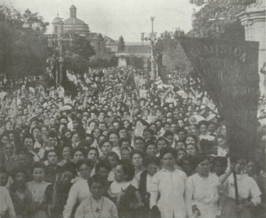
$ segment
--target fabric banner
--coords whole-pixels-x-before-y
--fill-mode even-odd
[[[223,116],[227,127],[227,136],[231,154],[238,153],[246,157],[250,152],[257,142],[257,134],[258,121],[256,117],[257,111],[259,92],[258,57],[259,42],[235,41],[229,41],[213,39],[205,39],[181,37],[179,41],[196,72],[201,79],[205,84],[208,92],[218,109],[221,116]]]

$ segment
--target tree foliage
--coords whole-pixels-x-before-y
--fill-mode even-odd
[[[220,36],[222,38],[229,38],[235,40],[244,39],[244,29],[241,25],[236,16],[238,14],[244,10],[247,4],[253,3],[256,0],[190,0],[190,3],[194,4],[201,7],[198,12],[195,12],[193,16],[193,21],[192,25],[194,29],[188,33],[189,36],[198,37],[212,37],[212,38]]]
[[[37,26],[37,24],[43,24],[43,28],[47,26],[43,21],[42,18],[37,16],[37,14],[32,14],[28,9],[24,14],[20,14],[17,10],[1,5],[0,8],[0,73],[5,74],[10,78],[15,79],[23,77],[29,75],[38,75],[42,73],[45,68],[45,62],[47,54],[46,45],[46,39],[43,34],[45,30],[42,28],[38,28],[32,29],[33,28],[24,29],[23,26],[25,17],[29,20],[31,20],[31,24]]]
[[[157,58],[159,70],[165,68],[166,72],[161,72],[160,76],[164,79],[167,73],[175,71],[176,73],[180,74],[187,75],[192,71],[192,67],[183,50],[181,46],[178,41],[178,37],[182,36],[185,34],[183,31],[177,30],[173,32],[166,31],[159,36],[161,37],[158,38],[154,49],[156,58]]]

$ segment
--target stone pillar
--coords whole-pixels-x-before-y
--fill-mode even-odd
[[[247,41],[257,41],[260,43],[259,48],[259,70],[261,70],[263,66],[263,65],[266,61],[266,28],[265,30],[266,24],[266,1],[264,0],[256,0],[256,3],[251,4],[247,6],[246,10],[237,15],[245,29],[245,37]],[[261,95],[266,95],[265,79],[265,75],[259,73],[260,77],[260,89]]]
[[[118,57],[118,67],[126,67],[127,65],[127,61],[126,60],[127,54],[125,53],[119,53],[115,55]]]

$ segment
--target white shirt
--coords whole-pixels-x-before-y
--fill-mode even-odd
[[[66,218],[70,218],[72,213],[73,208],[76,204],[77,203],[79,204],[84,200],[90,196],[90,192],[87,180],[81,178],[75,183],[74,183],[69,192],[68,198],[63,213],[63,217]]]
[[[237,174],[237,179],[238,189],[239,199],[246,199],[249,197],[251,197],[251,201],[253,202],[255,206],[259,204],[261,201],[261,197],[260,199],[261,192],[257,184],[254,179],[245,174]],[[226,197],[230,198],[235,199],[235,193],[234,178],[232,173],[227,179],[224,184],[224,189]]]

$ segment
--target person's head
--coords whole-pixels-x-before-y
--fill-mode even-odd
[[[104,193],[105,186],[105,184],[106,186],[105,181],[99,174],[97,174],[93,175],[90,179],[89,181],[88,179],[88,184],[92,198],[96,200],[100,200]]]
[[[188,176],[192,175],[194,172],[196,167],[195,158],[196,157],[188,156],[184,156],[182,160],[181,161],[181,166],[183,170],[186,174]]]
[[[143,167],[143,160],[145,156],[145,153],[141,151],[136,151],[138,150],[132,152],[132,163],[135,168],[139,168]]]
[[[98,159],[99,155],[98,149],[94,147],[92,147],[88,149],[87,159],[93,161],[91,162],[96,163]]]
[[[111,153],[108,153],[106,158],[110,165],[112,169],[115,168],[119,161],[119,157],[117,153],[113,152],[109,152]]]
[[[1,166],[0,169],[0,186],[6,186],[6,185],[8,181],[9,175],[5,167],[3,166]]]
[[[62,158],[66,160],[70,160],[72,156],[72,146],[64,146],[61,153]]]
[[[197,170],[198,174],[202,177],[208,177],[210,169],[211,163],[209,159],[209,157],[208,157],[204,154],[200,154],[195,157],[196,158],[196,162]]]
[[[146,169],[148,174],[152,176],[156,173],[160,165],[160,161],[159,158],[153,157],[148,157],[143,160],[143,165],[144,165]]]
[[[77,172],[75,166],[75,164],[70,162],[67,163],[62,167],[60,177],[59,175],[58,183],[62,185],[70,185],[72,180],[73,179],[77,176]]]
[[[39,162],[35,162],[32,168],[33,176],[34,181],[38,183],[40,183],[43,181],[45,174],[45,170],[44,172],[45,166],[43,163]]]
[[[121,161],[117,164],[114,175],[115,181],[120,182],[127,182],[131,181],[134,177],[135,171],[134,173],[134,168],[132,164],[127,162]]]
[[[193,144],[197,144],[197,138],[193,135],[188,135],[185,139],[185,141],[186,145]]]
[[[206,121],[200,121],[198,125],[199,126],[199,130],[200,134],[204,135],[208,134],[207,133],[208,122]]]
[[[147,143],[146,141],[145,147],[145,151],[148,156],[155,157],[157,155],[158,151],[156,143],[152,141],[148,141]]]
[[[48,135],[48,143],[50,147],[55,147],[57,144],[57,136],[56,132],[51,131]]]
[[[119,138],[126,138],[127,136],[127,132],[125,127],[121,127],[118,131],[119,135]]]
[[[164,125],[164,130],[166,131],[170,131],[171,129],[171,123],[167,122],[165,122]]]
[[[44,160],[45,158],[48,162],[48,164],[52,165],[56,165],[58,162],[58,158],[59,160],[57,152],[54,150],[48,150],[47,152],[46,150],[45,156]]]
[[[5,145],[9,143],[9,138],[7,134],[3,134],[1,137],[1,142],[4,146]]]
[[[149,129],[145,129],[143,132],[143,137],[146,141],[151,139],[151,138],[154,134],[153,130]]]
[[[91,131],[95,129],[96,127],[97,129],[97,122],[98,121],[92,120],[88,123],[88,127],[89,127]]]
[[[103,161],[98,162],[95,167],[95,170],[96,174],[97,174],[103,179],[106,181],[108,177],[109,173],[111,169],[109,162],[105,160],[101,160]]]
[[[82,159],[78,161],[76,165],[78,167],[76,168],[80,174],[80,175],[83,179],[87,179],[86,180],[90,178],[90,175],[92,170],[94,166],[94,163],[90,160],[84,159]]]
[[[108,135],[109,142],[110,140],[112,142],[114,147],[117,146],[118,146],[118,141],[119,139],[118,134],[114,132],[110,132]]]
[[[120,148],[126,147],[130,147],[131,143],[130,139],[128,138],[122,138],[119,140],[119,144]]]
[[[165,147],[160,150],[160,158],[163,168],[171,170],[174,169],[175,166],[176,152],[173,148],[169,147]]]
[[[259,173],[259,166],[257,162],[253,160],[252,160],[248,161],[248,162],[246,166],[246,172],[248,175],[252,177],[252,176],[260,174]]]
[[[136,150],[143,151],[144,149],[144,138],[140,137],[136,137],[134,141],[134,146]]]
[[[197,145],[193,144],[188,144],[186,147],[186,151],[188,156],[196,156],[198,152],[198,148]]]
[[[178,138],[180,141],[184,141],[185,140],[187,131],[183,128],[182,128],[178,130]]]
[[[213,159],[212,162],[212,171],[218,176],[220,176],[224,174],[227,166],[227,158],[223,157],[217,157]]]
[[[163,138],[165,137],[160,137],[157,139],[157,143],[155,144],[157,144],[157,148],[160,153],[160,151],[161,149],[169,146],[167,145],[169,144],[167,140],[168,139]]]
[[[77,147],[73,149],[72,155],[72,159],[74,163],[76,163],[80,160],[85,159],[86,155],[86,153],[85,149],[80,147]]]
[[[226,147],[227,141],[226,142],[226,137],[225,136],[220,134],[220,136],[219,134],[216,138],[217,144],[218,146],[223,148]]]
[[[99,146],[103,154],[106,155],[112,151],[112,146],[113,148],[112,143],[112,142],[105,140],[101,142],[100,142]]]
[[[15,148],[14,144],[8,143],[10,144],[6,144],[4,147],[4,152],[7,157],[12,157],[15,153]]]
[[[96,128],[92,130],[92,135],[94,139],[98,139],[99,138],[101,134],[101,130],[97,128]]]
[[[35,140],[36,140],[41,136],[41,132],[39,128],[38,127],[34,127],[32,130],[32,134]]]
[[[174,140],[174,133],[171,131],[166,131],[163,136],[165,138],[169,141],[170,144],[172,144]]]
[[[12,173],[13,185],[12,183],[11,190],[12,188],[15,192],[18,188],[25,188],[26,186],[27,176],[28,176],[24,168],[22,167],[17,167]]]
[[[73,132],[71,138],[71,140],[72,144],[76,144],[75,145],[79,143],[80,143],[80,138],[78,132]]]
[[[182,159],[187,155],[186,150],[182,148],[180,148],[176,150],[176,162],[180,167]]]
[[[214,133],[216,130],[216,124],[214,122],[210,122],[207,129],[209,133]]]
[[[131,161],[131,151],[129,147],[122,147],[120,152],[121,154],[121,160],[127,161]]]

